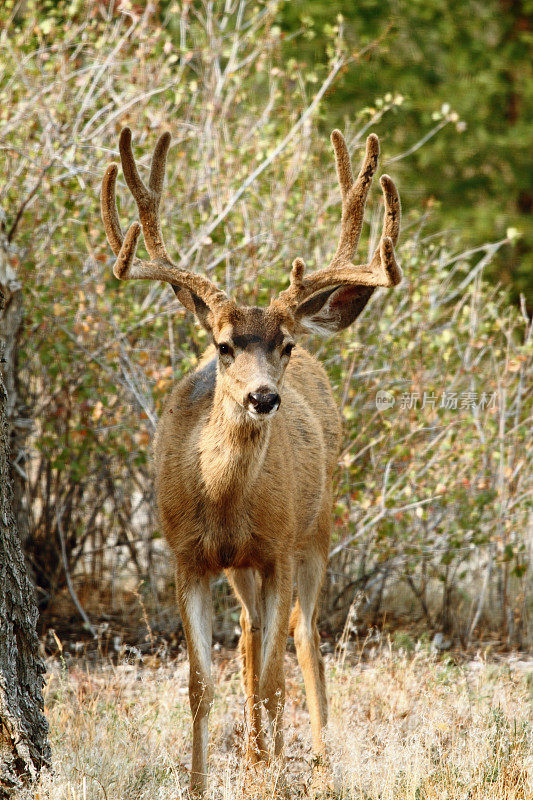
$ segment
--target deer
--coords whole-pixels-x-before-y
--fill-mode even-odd
[[[354,265],[352,261],[361,233],[366,200],[378,162],[379,142],[375,134],[368,135],[362,167],[354,180],[347,143],[339,129],[331,134],[342,204],[339,244],[329,265],[306,275],[304,260],[294,259],[289,284],[265,308],[240,305],[204,275],[182,269],[171,260],[163,240],[159,213],[171,133],[163,132],[155,147],[147,186],[140,177],[133,154],[131,129],[121,131],[119,149],[124,176],[141,218],[122,234],[116,202],[117,163],[108,165],[101,186],[101,213],[107,239],[116,258],[113,274],[120,280],[142,279],[168,282],[182,305],[193,313],[212,341],[194,369],[174,385],[165,403],[156,430],[153,449],[157,506],[162,529],[175,561],[177,601],[188,649],[192,744],[191,789],[201,796],[207,789],[208,719],[215,691],[211,671],[212,623],[211,578],[224,572],[241,606],[239,645],[249,733],[246,755],[255,763],[269,759],[268,732],[261,720],[265,708],[275,760],[283,758],[284,656],[289,631],[294,637],[297,658],[303,674],[315,763],[327,760],[325,734],[328,709],[324,663],[317,624],[320,591],[325,577],[330,543],[334,473],[342,441],[340,416],[326,372],[317,359],[298,342],[308,333],[328,337],[350,326],[361,313],[377,287],[395,287],[403,276],[394,254],[400,231],[401,207],[397,189],[388,174],[381,177],[385,213],[380,241],[368,264]],[[142,229],[149,261],[136,257],[136,247]]]

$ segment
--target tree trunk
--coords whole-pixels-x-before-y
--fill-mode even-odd
[[[7,394],[0,372],[0,800],[21,796],[24,790],[36,781],[42,766],[49,764],[48,724],[43,714],[43,675],[45,668],[39,653],[39,644],[36,632],[37,612],[32,587],[27,575],[12,509],[12,490],[9,475],[9,442],[7,418]]]
[[[14,244],[9,241],[5,226],[5,214],[0,206],[0,345],[3,349],[3,378],[7,393],[6,413],[10,443],[11,460],[9,466],[9,472],[13,494],[12,507],[20,539],[24,547],[29,531],[29,524],[26,500],[26,439],[32,426],[32,421],[27,414],[19,393],[18,376],[18,348],[23,316],[23,304],[22,289],[15,268],[18,263],[18,251]]]

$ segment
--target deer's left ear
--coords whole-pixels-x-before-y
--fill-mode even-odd
[[[353,323],[365,307],[376,287],[342,285],[324,290],[313,295],[298,306],[295,312],[296,319],[304,331],[326,336],[331,335],[344,329]]]

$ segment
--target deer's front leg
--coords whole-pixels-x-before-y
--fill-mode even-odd
[[[274,754],[277,756],[281,754],[283,746],[283,734],[282,727],[285,696],[284,658],[288,633],[288,627],[292,595],[292,562],[287,565],[276,565],[270,572],[263,576],[262,592],[263,608],[263,621],[264,627],[262,653],[262,666],[259,687],[260,696],[264,701],[272,728],[274,743]]]
[[[191,779],[191,790],[202,793],[207,790],[207,767],[208,719],[214,693],[211,671],[212,605],[209,581],[208,577],[190,576],[178,568],[177,581],[177,596],[186,638],[189,658],[189,694],[193,723],[193,745]]]

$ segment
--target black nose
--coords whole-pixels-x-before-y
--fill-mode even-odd
[[[248,402],[258,414],[267,414],[280,404],[280,398],[279,394],[272,392],[252,392],[248,394]]]

